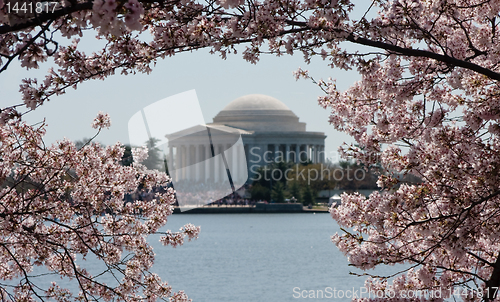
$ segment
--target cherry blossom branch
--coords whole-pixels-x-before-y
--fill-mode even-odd
[[[445,54],[440,54],[432,51],[402,47],[392,44],[380,41],[370,39],[358,36],[353,33],[346,32],[340,29],[320,28],[310,28],[312,30],[323,30],[339,34],[339,36],[334,39],[342,39],[343,36],[346,40],[353,43],[383,49],[395,53],[410,57],[421,57],[430,58],[443,63],[471,70],[484,75],[494,80],[500,81],[500,74],[488,68],[466,61],[454,58]],[[309,27],[306,22],[293,21],[289,20],[286,22],[291,25],[301,26],[303,28],[309,28]],[[305,29],[298,29],[295,31],[302,31]]]

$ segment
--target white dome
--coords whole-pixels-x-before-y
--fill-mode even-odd
[[[277,99],[269,96],[258,94],[252,94],[237,98],[231,102],[221,111],[214,117],[214,124],[224,125],[250,131],[305,131],[305,124],[300,122],[298,117],[283,103]]]
[[[243,96],[234,100],[225,107],[222,111],[228,111],[251,110],[285,110],[290,111],[290,109],[283,103],[277,99],[270,96],[259,94],[253,94],[249,95]]]

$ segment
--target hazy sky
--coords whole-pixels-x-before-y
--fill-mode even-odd
[[[184,53],[159,61],[151,75],[140,74],[123,76],[119,75],[112,76],[103,81],[92,81],[81,84],[77,90],[69,89],[65,95],[56,97],[33,112],[26,115],[26,120],[33,123],[45,119],[49,126],[45,140],[50,143],[65,137],[75,140],[93,136],[96,131],[89,126],[98,111],[110,113],[113,126],[99,135],[97,140],[105,144],[112,144],[118,141],[128,144],[127,124],[132,115],[144,107],[164,98],[192,89],[196,90],[205,121],[212,122],[212,118],[230,102],[243,95],[258,93],[275,97],[287,105],[307,126],[307,131],[320,131],[326,134],[326,152],[334,152],[343,141],[353,141],[347,136],[337,132],[328,123],[329,111],[321,108],[317,103],[317,97],[323,93],[315,84],[306,80],[296,81],[292,73],[299,67],[309,70],[311,75],[317,79],[331,77],[337,80],[337,86],[343,90],[360,78],[355,71],[348,72],[329,68],[326,62],[318,58],[308,65],[304,62],[301,53],[279,57],[268,55],[264,55],[256,66],[243,60],[241,54],[231,55],[225,61],[216,55],[210,55],[207,49],[190,53]],[[17,60],[8,70],[0,75],[1,107],[21,103],[19,84],[22,78],[43,75],[51,64],[45,64],[40,70],[28,72],[20,67]],[[93,48],[93,41],[86,46]]]

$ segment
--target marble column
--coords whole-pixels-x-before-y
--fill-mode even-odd
[[[295,147],[295,163],[300,164],[300,144],[296,144]]]
[[[202,179],[201,176],[202,171],[201,171],[202,153],[202,149],[201,151],[202,145],[195,145],[196,150],[195,151],[195,159],[194,164],[196,164],[196,180],[198,181]]]
[[[318,163],[322,163],[321,157],[322,157],[321,145],[318,145]]]
[[[221,181],[225,181],[225,167],[223,159],[221,155],[219,163],[219,168],[218,166],[219,174],[219,180]],[[224,150],[224,145],[220,145],[218,147],[219,151],[219,155],[220,154],[222,154]],[[227,158],[226,159],[227,161]]]
[[[196,180],[196,168],[194,165],[196,161],[196,145],[190,145],[190,172],[191,174],[190,179],[194,181]]]
[[[270,153],[271,153],[269,149],[269,144],[264,144],[266,145],[263,145],[262,153],[261,153],[263,161],[263,165],[266,165],[270,163]]]
[[[214,178],[215,182],[219,182],[220,180],[220,161],[222,161],[220,154],[218,154],[219,149],[219,145],[214,145],[214,150],[216,158],[215,157],[214,166]]]
[[[186,145],[185,160],[184,167],[186,167],[186,174],[185,178],[188,180],[192,180],[192,176],[191,169],[190,164],[191,166],[191,145]]]
[[[288,163],[290,160],[290,144],[286,144],[285,147],[285,161]]]
[[[204,180],[207,181],[207,180],[210,181],[214,180],[209,178],[211,178],[211,168],[210,166],[211,160],[210,160],[212,156],[211,155],[211,150],[210,145],[205,145],[205,167]]]
[[[187,157],[186,150],[187,152],[186,147],[185,145],[181,145],[180,150],[181,148],[181,163],[180,167],[182,168],[181,179],[182,180],[184,180],[186,177],[186,168],[185,170],[186,164],[186,155]]]
[[[177,180],[181,180],[182,178],[182,174],[180,168],[181,170],[182,164],[182,146],[176,146],[176,171],[177,169],[176,176]]]
[[[248,154],[247,160],[248,162],[248,166],[254,165],[259,163],[261,159],[259,156],[261,156],[261,147],[258,145],[253,144],[249,144],[248,147]]]
[[[315,145],[310,145],[310,159],[313,164],[315,163],[315,157],[314,159],[315,151]]]
[[[319,159],[319,145],[314,145],[314,163],[318,163],[320,162]]]
[[[268,145],[266,144],[260,144],[256,146],[259,149],[257,153],[259,154],[260,158],[258,165],[261,166],[267,165],[268,163],[266,156],[267,156],[266,153],[268,150]]]
[[[318,163],[319,163],[323,162],[321,160],[321,145],[317,145],[318,150],[317,153],[317,159]]]
[[[299,159],[300,163],[303,163],[306,156],[306,150],[305,152],[307,145],[301,144],[299,148]]]
[[[272,153],[269,149],[270,145],[268,144],[264,144],[266,145],[263,145],[262,153],[263,165],[267,165],[271,163],[270,156],[271,158],[271,153]]]

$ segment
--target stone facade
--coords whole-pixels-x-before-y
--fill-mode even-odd
[[[224,178],[225,169],[230,169],[234,179],[238,181],[247,181],[242,179],[248,173],[241,173],[245,168],[246,161],[249,176],[257,167],[280,161],[299,163],[310,160],[314,163],[323,163],[325,159],[325,148],[324,144],[326,136],[321,132],[307,132],[305,123],[299,122],[299,118],[284,104],[278,100],[269,96],[254,94],[241,97],[233,101],[214,117],[213,123],[202,125],[167,135],[169,142],[169,165],[179,172],[172,176],[177,181],[186,179],[200,181],[212,181],[217,183]],[[225,158],[221,160],[208,160],[218,154],[225,154]]]

